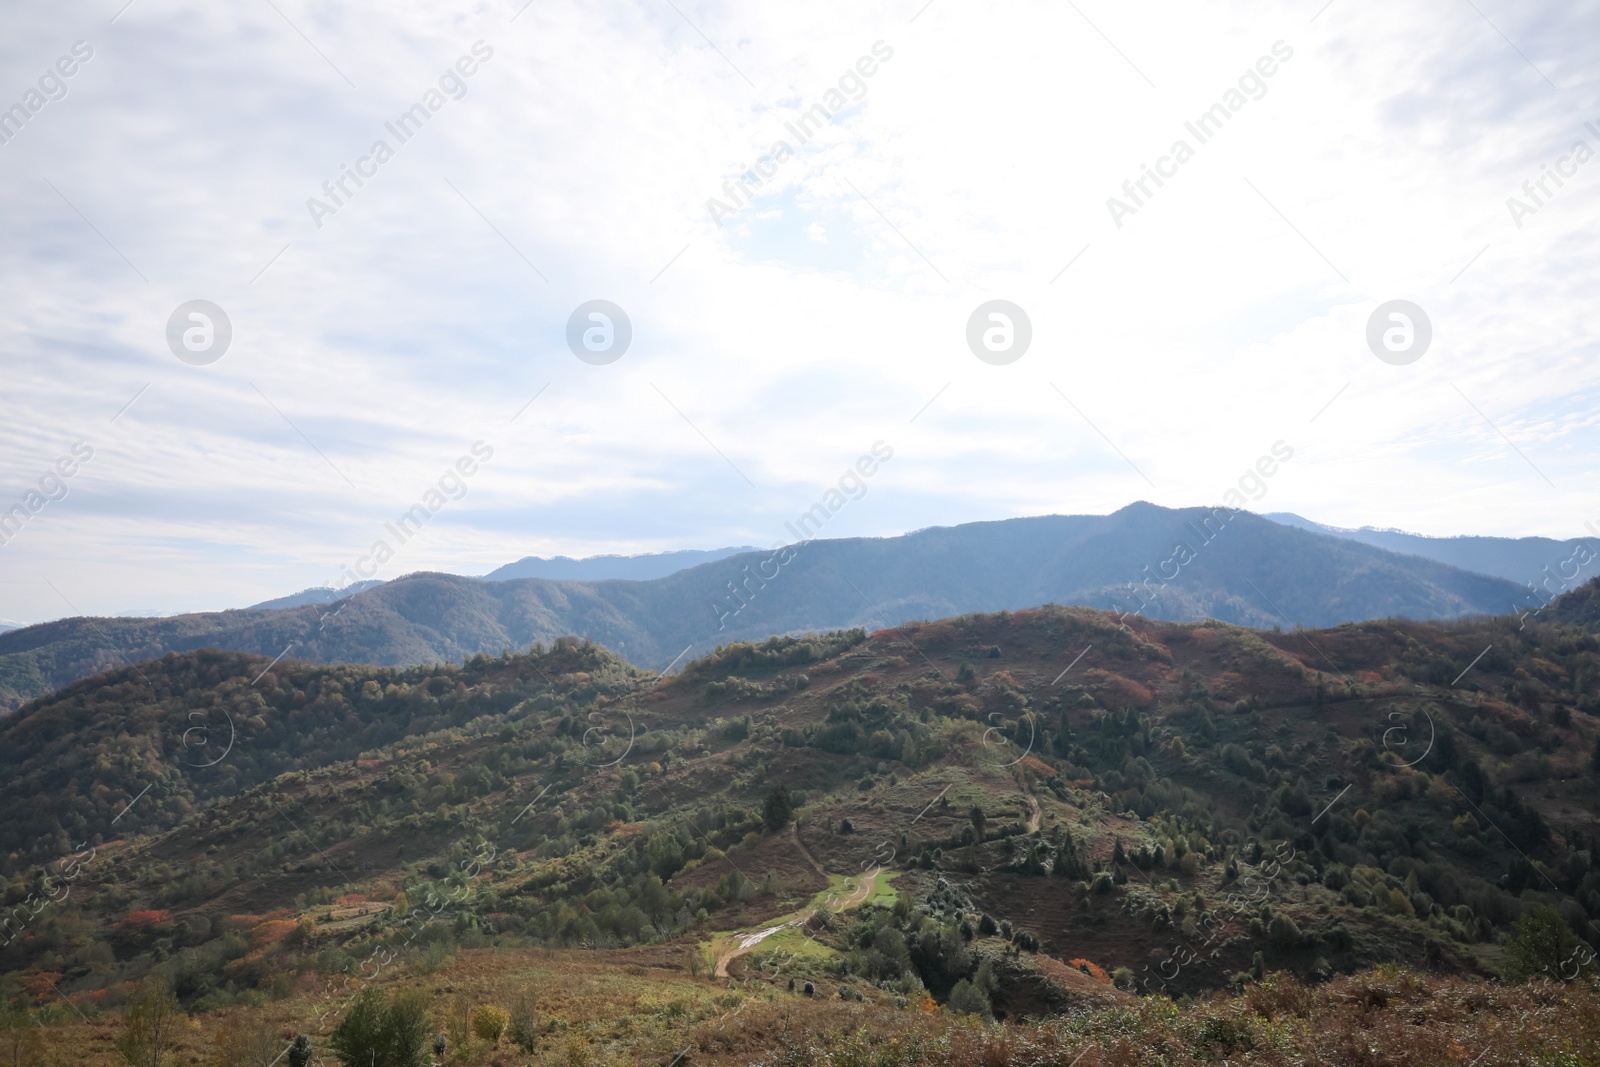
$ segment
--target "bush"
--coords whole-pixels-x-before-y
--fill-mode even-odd
[[[535,1049],[537,1041],[537,1027],[534,1000],[531,996],[523,994],[514,1001],[509,1013],[507,1035],[514,1046],[521,1052],[532,1053]]]
[[[471,1026],[474,1034],[494,1047],[498,1047],[499,1042],[509,1023],[509,1013],[502,1008],[492,1005],[482,1005],[473,1012],[471,1019]]]
[[[215,1067],[274,1067],[284,1050],[282,1041],[277,1031],[259,1016],[226,1021],[218,1033],[214,1047]],[[291,1056],[296,1046],[292,1045],[290,1050]],[[309,1041],[305,1046],[309,1056]]]
[[[961,979],[956,983],[949,996],[948,1005],[951,1010],[960,1013],[977,1015],[987,1020],[992,1018],[992,1010],[988,996],[981,988],[966,979]]]
[[[164,1067],[175,1047],[176,1032],[184,1020],[178,1001],[164,979],[152,976],[144,980],[130,999],[126,1013],[124,1029],[115,1042],[118,1052],[134,1067]]]
[[[1524,981],[1538,974],[1557,980],[1571,980],[1585,967],[1587,960],[1577,952],[1580,942],[1560,913],[1554,908],[1539,904],[1522,916],[1514,926],[1512,936],[1505,948],[1505,977],[1514,981]]]

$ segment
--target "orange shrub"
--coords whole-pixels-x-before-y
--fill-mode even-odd
[[[270,920],[260,924],[252,931],[254,944],[258,947],[262,947],[276,944],[296,928],[296,922],[289,920]]]
[[[1086,971],[1091,977],[1105,984],[1111,984],[1111,978],[1105,970],[1091,961],[1081,958],[1077,958],[1068,961],[1070,965],[1082,971]]]

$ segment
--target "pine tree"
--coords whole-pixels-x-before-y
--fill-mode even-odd
[[[777,832],[787,826],[792,815],[792,803],[788,791],[780,786],[774,786],[766,799],[763,809],[763,819],[770,831]]]

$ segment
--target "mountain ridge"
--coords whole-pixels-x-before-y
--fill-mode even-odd
[[[1244,626],[1316,626],[1388,616],[1447,618],[1512,610],[1522,590],[1502,580],[1275,523],[1247,512],[1203,508],[1172,510],[1140,502],[1108,516],[1044,516],[930,528],[900,537],[815,540],[777,550],[733,555],[649,581],[487,580],[424,572],[408,575],[326,605],[308,604],[277,610],[238,610],[154,619],[67,619],[0,635],[0,699],[12,706],[116,664],[207,647],[320,662],[398,665],[447,662],[574,634],[594,639],[640,666],[658,668],[730,641],[861,626],[876,629],[922,619],[1060,603],[1173,620],[1211,618]]]
[[[1365,526],[1358,528],[1337,527],[1316,522],[1290,512],[1267,513],[1261,517],[1289,526],[1357,542],[1395,552],[1417,556],[1478,573],[1506,579],[1527,587],[1542,585],[1555,568],[1566,592],[1600,573],[1600,538],[1572,538],[1564,540],[1536,536],[1508,538],[1473,535],[1431,536],[1411,533],[1400,529]],[[1567,574],[1563,563],[1574,563],[1573,574]]]

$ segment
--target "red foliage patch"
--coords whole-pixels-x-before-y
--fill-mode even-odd
[[[1069,965],[1087,973],[1098,981],[1109,985],[1112,981],[1108,973],[1102,968],[1091,961],[1081,958],[1076,958],[1068,961]]]

